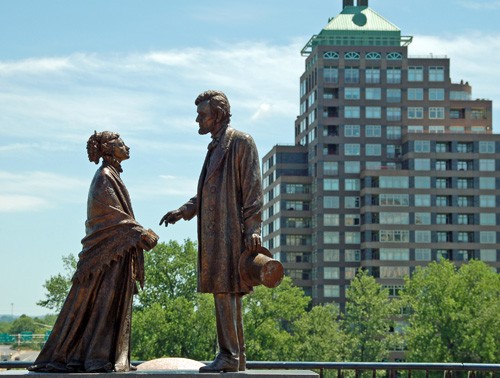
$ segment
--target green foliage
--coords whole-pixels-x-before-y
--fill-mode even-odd
[[[183,297],[189,300],[193,301],[196,295],[197,281],[196,265],[197,257],[197,245],[188,238],[182,245],[177,242],[172,240],[167,243],[160,243],[152,250],[145,253],[145,274],[146,280],[144,289],[139,294],[139,308],[144,308],[151,307],[154,303],[159,304],[163,307],[169,304],[169,300],[179,297]]]
[[[393,319],[396,313],[396,307],[390,302],[388,290],[382,288],[380,284],[364,270],[359,270],[356,276],[352,281],[346,293],[346,310],[342,324],[342,328],[345,334],[345,341],[346,345],[345,358],[349,361],[367,361],[380,362],[387,358],[390,339],[389,331],[393,324]]]
[[[37,305],[53,310],[59,313],[62,307],[71,287],[71,279],[76,269],[77,261],[77,256],[70,254],[62,257],[64,270],[63,274],[60,273],[47,279],[43,286],[47,291],[45,300],[41,300],[37,302]]]
[[[294,351],[293,339],[290,331],[294,322],[302,316],[305,312],[310,300],[301,289],[293,285],[290,278],[286,277],[277,288],[269,289],[263,286],[256,287],[253,293],[244,297],[244,326],[248,360],[265,360],[269,361],[286,360],[291,357]]]
[[[294,346],[292,356],[288,360],[307,361],[338,361],[342,360],[343,345],[345,342],[345,336],[340,328],[340,324],[338,320],[340,313],[337,305],[332,304],[314,306],[309,312],[304,312],[300,318],[295,321],[292,328],[293,332],[292,345]]]
[[[433,262],[425,268],[418,268],[411,279],[407,279],[406,286],[402,293],[402,298],[412,311],[409,320],[410,325],[405,332],[406,343],[408,348],[407,358],[411,361],[436,362],[459,362],[496,363],[500,362],[500,316],[500,276],[484,263],[479,261],[473,261],[463,265],[458,270],[450,261],[442,261],[438,263]]]
[[[214,357],[216,342],[216,338],[213,297],[196,293],[197,280],[196,269],[197,249],[196,244],[188,239],[181,245],[175,241],[160,243],[145,255],[145,271],[146,281],[144,289],[139,293],[137,306],[133,314],[132,341],[132,355],[139,360],[145,360],[162,357],[183,357],[201,360],[208,360]]]
[[[24,332],[30,332],[35,333],[38,327],[37,326],[34,319],[28,316],[23,314],[18,318],[13,321],[10,327],[9,332],[11,334],[18,334]]]
[[[182,296],[169,300],[169,305],[165,307],[157,303],[147,308],[134,312],[132,332],[132,354],[135,359],[142,360],[147,360],[162,357],[184,357],[199,360],[208,360],[213,358],[215,352],[216,340],[215,321],[213,315],[213,301],[211,296],[205,295],[196,295],[195,301],[191,301]]]

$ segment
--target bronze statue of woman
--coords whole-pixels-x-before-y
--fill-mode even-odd
[[[87,211],[86,234],[82,241],[83,248],[80,254],[77,269],[72,280],[72,286],[48,340],[34,364],[28,369],[32,371],[65,372],[120,372],[133,370],[130,364],[130,343],[132,299],[137,290],[136,281],[143,287],[144,277],[144,267],[143,250],[150,250],[157,244],[158,236],[151,230],[145,229],[135,220],[128,192],[120,176],[122,171],[121,162],[129,158],[129,149],[117,133],[106,131],[94,133],[87,142],[88,160],[97,164],[102,158],[102,164],[95,174],[89,190]]]

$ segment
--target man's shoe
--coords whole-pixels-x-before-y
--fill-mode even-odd
[[[217,356],[215,360],[211,363],[205,366],[199,367],[199,373],[203,373],[234,372],[238,372],[239,368],[239,364],[237,359],[232,360],[228,360]]]

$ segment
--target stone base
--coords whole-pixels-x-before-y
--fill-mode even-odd
[[[64,376],[72,378],[88,378],[94,376],[98,376],[104,378],[131,378],[134,376],[148,376],[146,378],[165,378],[169,377],[176,378],[212,378],[216,377],[223,378],[312,378],[317,378],[319,374],[306,370],[247,370],[243,372],[227,373],[205,373],[201,374],[196,370],[158,370],[154,371],[150,370],[138,371],[123,373],[73,373],[69,374],[61,373],[48,373],[30,372],[26,370],[9,370],[5,371],[0,371],[0,378],[7,378],[33,377],[40,378],[60,378]]]

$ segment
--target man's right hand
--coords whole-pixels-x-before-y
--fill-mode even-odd
[[[165,214],[162,218],[159,224],[161,225],[164,223],[166,228],[169,224],[174,224],[182,218],[182,212],[181,208],[176,210],[170,211]]]

